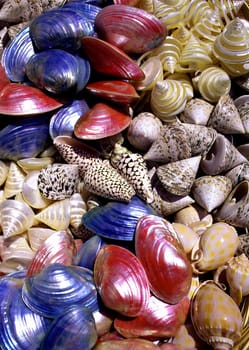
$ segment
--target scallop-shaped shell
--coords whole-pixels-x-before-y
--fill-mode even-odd
[[[9,165],[5,162],[1,160],[0,161],[0,185],[1,187],[4,183],[6,181],[9,170]]]
[[[224,222],[215,222],[201,234],[199,245],[198,249],[192,251],[192,265],[195,271],[202,272],[214,270],[229,260],[235,253],[239,244],[239,239],[237,231],[234,227]]]
[[[101,237],[111,239],[125,241],[132,241],[134,237],[135,230],[138,219],[142,216],[148,214],[155,214],[155,212],[150,206],[140,199],[135,196],[127,203],[116,201],[111,201],[104,205],[96,207],[88,211],[83,215],[82,220],[84,225],[90,230]]]
[[[152,90],[152,89],[158,81],[163,80],[163,67],[161,62],[159,58],[157,57],[148,57],[144,62],[140,64],[140,67],[144,73],[145,77],[143,80],[136,82],[135,86],[137,91],[147,91]]]
[[[248,95],[241,95],[234,100],[235,107],[236,107],[238,111],[242,122],[246,133],[249,133],[249,104]]]
[[[199,177],[194,181],[193,186],[191,190],[194,198],[196,202],[210,213],[216,208],[223,204],[223,203],[232,189],[232,184],[231,180],[227,177],[222,175],[210,176],[207,175]]]
[[[46,51],[38,52],[31,56],[26,65],[25,69],[28,79],[38,87],[52,93],[57,94],[63,93],[69,91],[75,91],[76,93],[82,90],[87,83],[90,77],[90,65],[87,59],[76,55],[74,55],[61,49],[51,49]]]
[[[238,109],[237,109],[233,100],[229,94],[227,94],[220,97],[218,102],[215,107],[210,117],[208,122],[208,126],[211,126],[219,132],[225,134],[241,134],[245,133],[245,131]]]
[[[109,308],[118,312],[123,315],[133,317],[139,315],[148,305],[150,293],[149,284],[146,273],[139,259],[131,252],[127,249],[113,244],[109,244],[102,247],[97,255],[94,266],[94,280],[98,291],[104,304]],[[112,264],[114,260],[116,264]]]
[[[227,24],[222,33],[218,35],[214,42],[213,49],[213,53],[220,63],[224,69],[230,76],[235,77],[248,73],[249,69],[247,66],[249,55],[249,47],[248,43],[249,37],[249,25],[247,20],[237,17]]]
[[[38,221],[43,223],[49,227],[56,230],[64,230],[68,228],[70,221],[70,200],[71,199],[67,198],[65,199],[56,201],[53,203],[49,205],[36,214],[35,217]]]
[[[32,42],[29,31],[29,26],[27,26],[17,34],[14,39],[11,40],[4,49],[1,59],[1,62],[9,79],[13,82],[22,82],[26,79],[25,66],[29,59],[34,53],[33,43]]]
[[[33,211],[27,204],[17,201],[13,199],[7,199],[0,204],[0,223],[4,237],[7,238],[11,236],[17,235],[24,232],[33,225],[34,217],[35,216]]]
[[[90,309],[77,305],[72,305],[63,312],[54,320],[52,322],[47,333],[42,342],[40,349],[42,350],[59,348],[63,343],[63,347],[67,348],[71,347],[76,350],[82,348],[89,350],[93,349],[98,337],[96,328],[95,323],[94,317]],[[59,331],[63,329],[63,332]]]
[[[22,290],[22,296],[25,303],[30,309],[45,317],[55,318],[64,312],[68,306],[79,305],[82,307],[88,307],[94,312],[96,305],[97,292],[93,282],[93,276],[91,271],[85,268],[69,266],[57,263],[52,263],[47,266],[37,274],[26,278]]]
[[[30,24],[30,34],[32,41],[37,49],[40,51],[56,48],[71,52],[76,52],[81,46],[81,37],[89,35],[93,35],[94,32],[92,24],[82,12],[76,9],[63,7],[57,9],[53,9],[45,12],[33,19]]]
[[[217,103],[221,96],[229,93],[231,89],[231,80],[229,76],[226,71],[221,68],[217,66],[210,66],[212,67],[205,68],[197,77],[193,78],[193,83],[197,85],[197,89],[202,97],[206,100],[211,103]]]
[[[86,203],[80,193],[74,193],[70,198],[70,225],[75,229],[79,228],[79,227],[81,224],[82,220],[82,216],[86,213],[87,209],[87,207]]]
[[[170,122],[175,120],[176,116],[184,110],[187,100],[187,96],[186,91],[184,86],[181,82],[174,80],[170,79],[166,79],[161,81],[158,81],[152,90],[151,95],[150,105],[153,113],[163,121],[166,122]]]
[[[240,339],[242,328],[242,317],[239,308],[230,296],[212,282],[208,281],[201,284],[197,290],[192,300],[191,307],[191,319],[198,336],[215,349],[221,348],[227,350],[232,349],[234,343]]]
[[[179,239],[171,224],[166,220],[158,216],[152,215],[145,215],[139,219],[136,227],[135,238],[135,248],[137,257],[139,258],[145,270],[149,280],[152,293],[160,299],[169,304],[175,304],[180,301],[183,297],[187,295],[191,284],[192,270],[190,263]]]
[[[187,103],[183,112],[180,116],[180,119],[182,122],[195,124],[202,125],[206,126],[208,122],[210,116],[214,108],[212,104],[205,100],[200,98],[194,98],[190,99]]]
[[[105,7],[97,14],[95,21],[95,28],[100,38],[107,41],[128,53],[143,53],[159,45],[166,35],[166,28],[156,16],[144,10],[139,8],[121,4],[114,4]]]
[[[25,175],[21,168],[13,161],[10,162],[6,180],[4,184],[4,194],[5,198],[10,198],[14,196],[22,191],[22,187],[25,179]]]
[[[74,127],[74,133],[77,138],[81,139],[90,140],[94,140],[103,138],[115,135],[121,132],[129,126],[131,119],[129,115],[121,112],[104,103],[97,103],[79,118],[76,123]]]
[[[201,156],[193,157],[165,164],[158,167],[156,171],[158,177],[160,181],[164,187],[167,191],[176,195],[184,196],[189,194],[197,174],[199,167]]]

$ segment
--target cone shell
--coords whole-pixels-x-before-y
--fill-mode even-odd
[[[203,176],[199,177],[194,181],[192,189],[192,194],[196,202],[210,213],[216,208],[220,206],[225,200],[232,189],[232,182],[228,177],[220,175],[214,176],[210,176],[206,175],[208,176]]]
[[[187,103],[183,112],[180,116],[180,120],[186,123],[190,123],[195,124],[202,125],[206,126],[214,107],[213,104],[212,104],[205,100],[200,98],[191,98]]]
[[[25,178],[25,175],[21,168],[13,161],[11,161],[9,167],[8,173],[4,186],[4,192],[5,198],[10,198],[21,192],[22,190],[23,183]]]
[[[249,133],[249,107],[248,109],[249,102],[248,95],[241,95],[234,100],[234,103],[238,111],[244,127],[246,133]]]
[[[212,282],[203,282],[200,286],[194,296],[191,306],[191,318],[195,329],[197,333],[201,338],[215,349],[231,350],[236,341],[238,341],[241,335],[242,325],[242,317],[238,307],[231,297],[218,287]]]
[[[0,185],[1,187],[4,183],[6,181],[9,169],[9,167],[6,162],[5,162],[1,160],[0,161]]]
[[[33,225],[34,217],[34,213],[30,207],[26,204],[12,199],[7,199],[0,204],[0,222],[4,238],[7,238],[11,236],[17,235],[24,232]]]
[[[70,225],[75,229],[79,228],[80,226],[82,221],[82,217],[87,210],[86,202],[85,202],[80,193],[74,193],[70,198]]]
[[[225,175],[231,180],[232,184],[233,187],[237,185],[240,182],[244,180],[249,180],[249,163],[247,162],[246,162],[236,166],[227,172]]]
[[[194,157],[185,159],[159,166],[156,171],[158,177],[164,187],[167,191],[176,195],[183,196],[188,195],[190,192],[196,176],[200,164],[201,156]]]

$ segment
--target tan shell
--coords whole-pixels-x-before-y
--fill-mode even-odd
[[[145,75],[145,77],[143,80],[136,82],[135,86],[137,91],[147,91],[152,90],[152,89],[158,81],[163,80],[163,67],[161,62],[159,58],[157,57],[150,57],[144,61],[140,66]]]
[[[34,252],[38,250],[45,240],[54,233],[57,232],[54,230],[49,228],[38,226],[33,226],[27,230],[27,234],[29,243],[31,247]]]
[[[180,240],[181,241],[185,252],[188,254],[192,251],[193,248],[197,243],[199,239],[199,235],[190,227],[186,225],[181,223],[173,222],[172,225],[176,232]]]
[[[87,210],[87,206],[86,203],[82,197],[80,193],[74,193],[70,198],[70,225],[75,229],[76,229],[81,225],[82,221],[82,217]]]
[[[167,75],[167,79],[171,79],[176,80],[181,82],[185,88],[187,97],[187,101],[191,100],[193,98],[194,94],[194,88],[192,84],[192,81],[188,74],[184,73],[176,72],[175,73]],[[186,106],[185,107],[186,109]]]
[[[205,100],[200,98],[193,98],[189,101],[188,101],[183,112],[180,116],[180,119],[182,122],[195,124],[202,125],[206,126],[208,122],[210,116],[214,108],[213,104],[212,104]]]
[[[4,185],[4,192],[5,198],[10,198],[14,196],[18,193],[22,191],[22,188],[25,177],[25,174],[19,166],[13,161],[11,161],[9,167],[7,178]]]
[[[9,165],[5,162],[1,160],[0,161],[0,186],[2,186],[5,182],[6,181],[9,170]]]
[[[36,157],[38,158],[27,158],[21,159],[17,161],[18,166],[22,168],[22,169],[25,173],[29,173],[30,171],[39,170],[40,170],[54,162],[54,158],[50,157],[44,157],[40,158]]]

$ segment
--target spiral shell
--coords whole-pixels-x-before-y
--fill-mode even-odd
[[[22,188],[25,177],[25,175],[21,168],[13,161],[11,161],[9,167],[8,173],[4,186],[4,194],[6,198],[10,198],[19,193],[22,191]]]
[[[136,89],[139,91],[147,91],[152,89],[158,81],[163,80],[163,68],[162,63],[159,58],[160,57],[148,57],[140,66],[141,70],[144,72],[145,78],[142,80],[137,82],[136,85]]]
[[[87,207],[85,202],[80,193],[74,193],[70,198],[70,223],[71,225],[74,229],[78,229],[81,224],[82,218],[82,217],[87,210]]]
[[[183,21],[183,19],[185,15],[186,14],[188,1],[184,0],[171,1],[171,0],[165,2],[161,0],[155,0],[154,3],[154,13],[168,29],[172,29],[177,28],[178,23]]]
[[[9,167],[6,162],[5,162],[1,160],[0,161],[0,186],[4,184],[4,183],[7,178],[8,173],[9,169]]]

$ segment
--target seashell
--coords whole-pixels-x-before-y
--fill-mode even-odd
[[[194,336],[189,328],[190,328],[188,324],[186,326],[185,324],[181,326],[180,327],[173,340],[173,344],[177,345],[175,346],[180,346],[180,350],[182,349],[182,346],[184,346],[184,350],[189,350],[196,349],[197,342]]]
[[[81,139],[90,140],[94,140],[103,138],[115,135],[121,132],[129,126],[131,119],[129,115],[121,112],[115,109],[104,103],[97,103],[78,119],[74,127],[74,133],[77,138]]]
[[[18,159],[17,164],[27,175],[30,172],[40,170],[44,167],[48,166],[48,165],[53,163],[54,161],[53,157],[33,157],[29,158]]]
[[[117,47],[130,54],[140,54],[150,50],[159,45],[163,40],[167,32],[165,27],[157,17],[140,8],[122,4],[113,4],[104,7],[98,14],[95,19],[95,29],[99,37]]]
[[[141,112],[132,119],[128,127],[127,132],[127,138],[131,145],[135,147],[138,150],[143,151],[147,151],[151,145],[158,137],[162,126],[162,121],[153,114],[149,112]]]
[[[118,143],[116,143],[113,150],[111,157],[111,163],[117,170],[128,182],[134,189],[137,195],[148,203],[152,203],[154,199],[152,189],[151,181],[149,176],[147,167],[146,163],[141,154],[137,153],[132,153],[128,151]]]
[[[135,191],[125,178],[119,174],[119,173],[115,168],[111,166],[108,160],[102,162],[96,161],[98,162],[93,163],[85,173],[83,179],[85,189],[92,193],[108,199],[123,201],[128,202],[135,195]]]
[[[129,105],[134,103],[139,100],[139,96],[136,91],[136,90],[132,84],[128,82],[120,80],[106,80],[104,81],[92,82],[86,85],[86,90],[95,96],[111,101],[121,104],[127,104]]]
[[[98,38],[92,37],[84,37],[81,41],[83,51],[89,60],[92,67],[96,72],[100,73],[114,77],[123,79],[136,81],[143,80],[145,77],[144,73],[140,67],[122,50],[115,46],[105,41]]]
[[[50,200],[60,200],[71,197],[77,190],[79,179],[79,174],[78,165],[68,164],[53,163],[52,165],[48,165],[47,167],[40,170],[37,180],[37,186],[42,196]]]
[[[90,238],[84,242],[74,257],[73,264],[78,266],[85,267],[91,270],[93,270],[96,257],[99,251],[104,244],[105,244],[101,237],[95,235]]]
[[[152,143],[150,148],[144,155],[144,159],[147,161],[153,161],[163,163],[172,162],[183,159],[191,157],[190,141],[185,129],[182,124],[175,122],[177,123],[172,123],[164,124],[157,139]]]
[[[10,82],[7,76],[4,68],[0,62],[0,90],[2,90],[7,84],[8,86]]]
[[[41,340],[43,339],[48,330],[51,321],[33,312],[23,303],[21,293],[23,281],[22,278],[18,278],[7,276],[5,278],[1,278],[0,287],[1,302],[0,307],[1,316],[0,327],[1,334],[0,343],[1,348],[13,350],[19,348],[18,349],[39,348]]]
[[[51,264],[56,263],[62,264],[67,266],[72,264],[74,254],[76,250],[74,241],[72,236],[66,231],[56,231],[49,235],[46,240],[43,241],[37,250],[27,270],[26,276],[28,277],[36,274],[40,272],[47,266]]]
[[[181,82],[174,80],[169,79],[165,79],[156,83],[151,92],[151,96],[150,105],[153,113],[158,117],[164,122],[171,122],[175,120],[176,116],[184,110],[187,100],[187,96],[186,91],[184,86]]]
[[[24,232],[33,225],[34,217],[35,216],[33,211],[27,204],[17,201],[13,199],[7,199],[0,204],[0,222],[4,238],[8,238],[12,236],[17,235]]]
[[[154,15],[158,17],[167,28],[172,30],[178,27],[178,23],[181,23],[183,20],[187,10],[187,3],[189,3],[185,0],[179,0],[176,2],[171,2],[171,1],[166,3],[159,0],[158,0],[154,2]]]
[[[226,280],[228,284],[229,288],[229,294],[233,299],[239,306],[243,297],[249,294],[249,290],[248,286],[249,280],[249,276],[248,271],[249,261],[245,254],[242,253],[238,256],[233,257],[225,264],[217,269],[214,276],[214,281],[219,284],[219,278],[222,271],[225,271]]]
[[[213,6],[217,9],[218,9],[220,17],[227,23],[228,23],[236,17],[239,13],[240,9],[243,9],[243,4],[244,2],[239,0],[237,1],[232,1],[230,0],[225,3],[222,5],[221,1],[217,0],[214,0],[212,6]]]
[[[93,282],[93,275],[91,271],[87,269],[79,267],[68,266],[58,263],[52,263],[47,266],[38,273],[25,279],[22,291],[22,297],[25,304],[33,311],[42,316],[50,318],[55,318],[64,313],[68,307],[77,305],[82,308],[86,307],[94,311],[96,306],[97,292]]]
[[[214,270],[228,261],[235,253],[239,244],[239,240],[237,230],[232,226],[224,222],[215,222],[201,234],[199,242],[199,248],[196,250],[192,250],[192,254],[191,259],[194,272],[201,273],[208,271]]]
[[[192,79],[193,84],[195,85],[202,98],[206,100],[211,103],[217,103],[220,97],[229,93],[231,89],[231,80],[228,74],[222,68],[215,66],[210,67],[206,68],[198,75]]]
[[[134,237],[135,230],[138,219],[144,215],[149,214],[155,214],[155,211],[146,203],[136,196],[134,196],[128,203],[116,201],[111,201],[106,204],[96,207],[88,211],[83,215],[82,220],[83,224],[91,231],[97,235],[103,238],[118,240],[123,241],[132,241]]]
[[[221,207],[215,215],[216,220],[223,221],[227,223],[235,226],[244,228],[248,227],[248,222],[249,216],[248,218],[249,188],[249,180],[245,180],[238,183],[229,194]]]
[[[219,132],[225,134],[241,134],[246,133],[239,113],[232,98],[228,94],[220,97],[218,102],[215,107],[210,117],[208,122],[208,126],[211,126]]]
[[[150,91],[154,87],[157,82],[163,80],[163,67],[161,62],[159,58],[157,57],[148,57],[144,62],[140,63],[139,62],[140,67],[144,73],[145,77],[143,80],[136,82],[135,86],[137,91]]]
[[[35,88],[35,87],[22,84],[14,83],[10,83],[5,85],[3,89],[1,89],[0,94],[1,97],[0,102],[0,114],[13,115],[17,116],[19,115],[23,116],[28,115],[34,115],[48,112],[56,109],[62,106],[62,103],[51,97],[47,95],[39,89]]]
[[[207,175],[205,176],[201,176],[195,179],[192,189],[192,193],[193,197],[198,204],[205,209],[210,213],[216,208],[223,204],[223,203],[231,191],[232,189],[232,182],[228,177],[221,175],[211,176]]]
[[[179,196],[184,196],[189,194],[195,179],[199,166],[201,160],[201,156],[193,157],[169,163],[162,165],[157,168],[156,173],[160,181],[165,189],[169,192]]]
[[[79,228],[81,224],[82,218],[82,216],[86,213],[87,209],[87,207],[86,203],[82,197],[81,194],[76,192],[70,198],[70,225],[75,229]]]
[[[82,1],[78,0],[72,0],[64,4],[63,5],[63,9],[70,8],[75,9],[83,13],[92,24],[94,25],[95,18],[97,14],[101,9],[101,2],[86,2],[82,3]]]
[[[47,228],[38,226],[34,226],[34,225],[27,230],[27,235],[30,246],[33,251],[36,252],[46,239],[56,232],[57,231]]]
[[[95,345],[94,350],[126,350],[130,349],[147,350],[158,350],[158,346],[156,345],[152,342],[148,340],[137,338],[133,338],[135,339],[125,339],[119,340],[121,339],[111,340],[106,340],[98,342],[96,346]],[[173,348],[172,348],[171,350],[177,350]],[[116,1],[118,0],[113,0]]]
[[[247,142],[246,144],[242,144],[237,147],[238,150],[248,161],[249,157],[249,145]]]
[[[200,166],[203,171],[206,175],[217,175],[226,172],[234,167],[247,161],[247,160],[236,148],[224,135],[218,133],[212,145],[208,151],[203,157],[201,161]]]
[[[76,122],[82,114],[86,113],[90,109],[85,99],[74,99],[74,100],[61,108],[51,117],[49,125],[49,133],[52,139],[56,139],[54,138],[61,135],[73,136],[74,128]]]
[[[120,318],[118,315],[114,320],[114,327],[124,338],[143,338],[152,340],[155,339],[174,337],[180,327],[185,322],[189,310],[190,302],[188,297],[184,297],[176,304],[171,305],[164,302],[151,295],[149,301],[147,308],[135,318]]]
[[[184,111],[179,116],[181,121],[185,123],[189,123],[206,126],[207,124],[214,107],[212,104],[205,100],[200,98],[194,98],[190,99],[186,104]]]
[[[9,171],[9,164],[6,164],[8,163],[1,160],[0,161],[0,186],[2,186],[5,182],[7,178]]]
[[[181,82],[185,88],[187,96],[187,101],[191,100],[193,98],[194,94],[194,90],[191,79],[188,74],[184,73],[176,72],[175,73],[167,75],[167,79],[171,79],[176,80]],[[186,109],[186,104],[185,107]]]
[[[245,180],[249,180],[249,166],[248,162],[246,162],[236,166],[227,172],[225,175],[227,177],[231,180],[232,184],[233,187],[237,185],[240,182]]]
[[[189,29],[184,25],[181,23],[179,23],[178,27],[173,30],[171,36],[179,40],[184,48],[185,44],[186,45],[191,35],[191,33]]]
[[[169,304],[177,304],[183,297],[187,295],[190,288],[192,276],[192,269],[190,263],[179,239],[171,224],[166,220],[158,216],[152,215],[145,215],[139,219],[136,227],[135,238],[135,249],[137,257],[139,258],[147,274],[150,285],[151,292],[158,298]]]
[[[19,83],[25,81],[26,79],[25,66],[29,59],[34,53],[34,49],[32,41],[30,35],[29,26],[25,26],[13,39],[8,42],[3,51],[1,59],[2,66],[4,67],[6,74],[10,81]]]
[[[195,330],[199,337],[215,349],[222,348],[226,350],[232,349],[233,345],[240,339],[242,327],[242,317],[238,307],[231,297],[211,281],[207,281],[202,283],[196,292],[192,300],[191,307],[191,319]]]
[[[70,200],[71,199],[68,198],[60,200],[54,202],[43,209],[35,215],[35,219],[39,220],[38,221],[43,223],[49,227],[55,230],[63,230],[67,229],[70,223]]]
[[[249,35],[248,28],[249,25],[247,20],[237,17],[236,17],[226,25],[224,29],[216,38],[213,45],[213,53],[223,68],[231,77],[235,77],[240,76],[246,74],[249,70],[247,66],[249,52],[248,43]]]
[[[71,91],[78,93],[85,87],[89,80],[91,67],[87,59],[70,53],[60,49],[51,49],[33,54],[26,64],[25,69],[27,77],[37,87],[45,90],[54,94],[58,94]]]
[[[149,284],[145,271],[139,259],[131,252],[127,249],[113,244],[109,244],[102,247],[98,253],[95,261],[93,274],[96,287],[104,304],[109,308],[116,311],[122,315],[134,317],[142,313],[148,304],[150,295]],[[112,264],[114,260],[116,264]]]
[[[66,162],[70,164],[74,164],[78,165],[79,171],[79,175],[82,176],[91,165],[93,161],[96,162],[99,160],[101,162],[100,158],[100,154],[97,150],[82,142],[81,141],[69,136],[57,136],[54,140],[54,144],[61,155]]]
[[[174,216],[174,222],[172,223],[180,223],[191,227],[191,225],[201,220],[200,215],[200,214],[196,208],[192,205],[189,205],[182,209],[177,212]]]
[[[8,30],[7,26],[3,26],[5,27],[1,28],[0,33],[0,57],[2,56],[5,44],[8,39],[7,34],[8,36]]]
[[[35,171],[30,171],[28,175],[25,178],[23,182],[21,190],[22,190],[22,195],[25,202],[31,207],[37,209],[42,209],[48,206],[51,202],[51,201],[44,197],[42,195],[38,186],[38,179],[40,172],[39,170],[33,170]]]
[[[235,107],[237,108],[239,114],[245,130],[245,133],[249,133],[249,121],[248,104],[249,104],[248,99],[248,95],[241,95],[234,100]]]
[[[62,343],[64,347],[72,347],[76,350],[82,349],[83,346],[85,350],[91,350],[94,346],[97,341],[97,332],[93,315],[91,311],[87,308],[77,305],[72,305],[64,310],[56,319],[52,321],[48,331],[41,344],[41,350],[50,349],[60,347]],[[59,331],[63,328],[63,332]]]
[[[173,228],[177,234],[183,246],[185,253],[187,254],[191,253],[191,252],[193,248],[197,243],[199,239],[199,235],[189,226],[186,225],[186,224],[175,222],[172,223]]]

